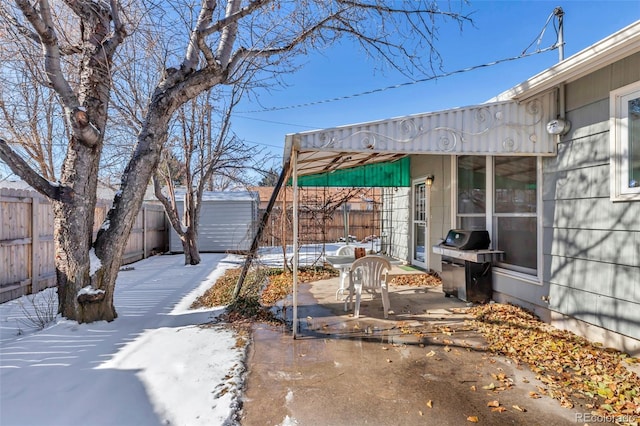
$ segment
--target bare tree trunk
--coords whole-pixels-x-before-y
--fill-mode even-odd
[[[56,271],[59,300],[59,311],[65,318],[77,320],[79,322],[91,322],[97,319],[111,321],[117,317],[113,301],[113,286],[97,286],[98,277],[107,274],[104,263],[106,259],[101,261],[102,267],[97,276],[91,277],[92,268],[99,267],[97,257],[91,251],[91,240],[87,239],[87,235],[92,235],[94,212],[93,206],[78,205],[74,206],[65,205],[59,202],[54,202],[54,214],[56,218],[56,225],[54,231],[54,238],[56,253]],[[68,217],[65,221],[58,220],[61,217]]]
[[[196,265],[200,263],[201,259],[198,247],[197,238],[198,238],[197,233],[191,227],[181,238],[183,248],[185,257],[185,264]]]

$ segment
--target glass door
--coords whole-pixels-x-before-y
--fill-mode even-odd
[[[413,184],[413,209],[412,219],[413,223],[412,228],[412,264],[423,268],[427,269],[427,241],[426,237],[428,224],[426,215],[427,207],[426,187],[424,180]]]

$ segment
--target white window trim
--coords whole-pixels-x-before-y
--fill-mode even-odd
[[[537,284],[543,285],[544,255],[544,211],[543,188],[544,184],[543,161],[542,157],[537,157],[537,205],[536,209],[537,219],[537,236],[538,240],[537,249]]]
[[[415,212],[416,186],[420,184],[424,184],[426,179],[426,174],[425,176],[418,178],[412,180],[411,193],[411,228],[410,258],[411,264],[426,269],[430,268],[430,247],[428,237],[430,234],[429,211],[430,207],[428,204],[430,201],[426,193],[427,189],[425,184],[425,197],[427,205],[425,211],[425,250],[424,254],[425,258],[423,263],[415,259],[415,247],[417,236],[415,234],[416,216]]]
[[[542,157],[538,156],[536,159],[536,176],[537,180],[536,189],[536,211],[535,215],[536,219],[537,249],[536,257],[537,261],[536,269],[536,273],[525,272],[500,266],[500,261],[494,265],[494,271],[502,275],[537,285],[543,285],[543,261],[544,257],[543,250],[543,201],[542,192],[543,180]],[[493,229],[495,213],[494,208],[495,175],[494,166],[494,156],[487,156],[487,178],[490,179],[487,183],[491,189],[487,195],[487,209],[487,227],[493,239]],[[533,217],[533,214],[527,214],[522,217]]]
[[[527,273],[501,267],[499,263],[494,264],[493,271],[500,275],[508,277],[539,286],[543,285],[543,272],[544,266],[543,239],[544,232],[543,213],[543,180],[544,176],[543,171],[542,157],[538,156],[536,161],[537,189],[536,199],[537,235],[538,240],[537,249],[537,265],[535,274]],[[486,156],[486,184],[487,190],[486,197],[486,209],[485,213],[486,221],[486,228],[491,236],[492,241],[491,245],[494,249],[493,237],[494,217],[494,192],[495,188],[494,169],[494,156]],[[451,217],[452,226],[456,225],[458,220],[457,209],[458,190],[457,173],[457,155],[451,156]]]
[[[627,104],[630,99],[640,97],[640,81],[639,81],[610,92],[610,197],[612,201],[632,201],[636,200],[640,201],[640,187],[634,188],[629,186],[628,178],[629,174],[628,128],[627,124],[628,112],[628,108]]]

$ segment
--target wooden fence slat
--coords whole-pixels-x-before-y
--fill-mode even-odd
[[[34,288],[39,281],[39,274],[40,270],[39,265],[40,260],[39,257],[39,243],[40,228],[38,218],[39,199],[34,196],[31,200],[31,223],[30,230],[32,238],[31,249],[31,258],[29,275],[31,278],[32,284],[32,288],[31,292],[36,292],[40,289]]]
[[[54,220],[52,206],[49,200],[34,191],[0,188],[0,303],[55,285],[54,243],[53,234]],[[168,230],[163,206],[145,203],[139,213],[126,246],[121,264],[131,263],[147,257],[151,254],[168,250]],[[100,200],[96,206],[95,217],[94,238],[106,215],[110,206],[108,201]],[[149,220],[150,212],[153,212],[153,220]]]

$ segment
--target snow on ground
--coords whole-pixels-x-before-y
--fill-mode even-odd
[[[120,272],[116,286],[115,303],[119,316],[115,321],[80,325],[73,321],[58,319],[56,323],[41,331],[34,331],[19,305],[33,309],[27,297],[0,305],[0,422],[3,426],[24,425],[62,426],[79,425],[217,425],[230,421],[236,407],[243,370],[244,348],[236,348],[236,334],[220,326],[198,327],[221,313],[223,308],[204,310],[188,310],[191,301],[201,294],[229,267],[238,265],[224,260],[224,255],[203,253],[201,265],[184,267],[184,257],[180,255],[156,256],[131,265],[134,269]],[[39,294],[35,304],[57,303],[53,289]]]
[[[203,253],[201,265],[185,267],[183,255],[165,255],[152,257],[130,265],[118,274],[114,303],[119,316],[115,321],[81,324],[58,317],[54,323],[41,331],[34,328],[35,313],[58,307],[55,290],[49,289],[36,295],[0,304],[0,426],[32,425],[36,426],[115,425],[168,425],[189,426],[233,424],[242,384],[246,346],[237,345],[238,334],[220,325],[201,327],[223,312],[223,308],[189,310],[191,303],[217,280],[228,268],[241,266],[243,259],[239,256]],[[282,248],[260,249],[259,260],[268,266],[282,266]],[[300,265],[311,264],[321,258],[322,246],[301,247]],[[333,254],[342,243],[324,245],[326,253]],[[372,244],[354,244],[370,248]],[[289,247],[288,262],[292,254]]]

